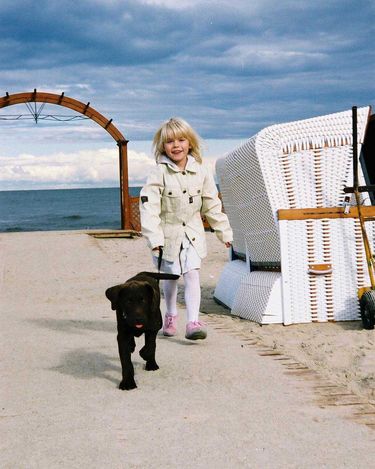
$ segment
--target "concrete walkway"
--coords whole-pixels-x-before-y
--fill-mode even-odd
[[[286,372],[280,361],[262,355],[251,344],[251,338],[232,333],[229,319],[223,327],[219,316],[208,315],[209,336],[206,341],[190,342],[184,339],[184,322],[181,318],[178,338],[158,337],[157,348],[158,372],[146,372],[138,353],[142,342],[139,338],[133,358],[138,388],[132,391],[119,391],[120,367],[117,350],[115,317],[104,295],[105,289],[150,266],[143,239],[115,242],[99,240],[78,232],[0,234],[1,284],[0,300],[1,362],[0,464],[3,469],[164,468],[375,468],[375,431],[348,419],[346,409],[319,408],[314,391],[314,380],[304,380]]]

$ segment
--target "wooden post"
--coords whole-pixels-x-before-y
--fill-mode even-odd
[[[130,201],[129,194],[128,173],[127,150],[127,140],[116,142],[119,147],[119,162],[120,184],[120,191],[121,213],[121,229],[126,230],[131,228],[131,219]]]

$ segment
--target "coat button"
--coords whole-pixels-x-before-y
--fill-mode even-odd
[[[196,191],[199,193],[202,191],[200,190]]]
[[[184,222],[181,224],[184,226],[186,226],[186,223]]]
[[[186,175],[186,172],[184,171],[183,170],[182,175]]]
[[[168,192],[168,195],[172,195],[172,192]]]
[[[195,241],[195,237],[194,238],[193,236],[192,241]]]
[[[188,190],[183,190],[184,195],[187,191]]]

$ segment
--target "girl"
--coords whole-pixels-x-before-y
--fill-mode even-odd
[[[204,228],[201,215],[204,215],[220,240],[229,248],[232,242],[233,236],[227,217],[223,212],[214,179],[208,167],[202,163],[199,137],[187,122],[179,118],[173,118],[162,124],[153,139],[153,147],[157,165],[155,169],[150,175],[140,194],[140,210],[142,233],[147,239],[149,246],[152,250],[155,265],[157,265],[160,248],[163,255],[160,269],[164,272],[183,275],[184,283],[184,296],[187,314],[186,338],[191,340],[206,339],[207,333],[204,324],[199,321],[199,312],[201,296],[199,274],[202,259],[207,255]],[[163,289],[167,310],[163,325],[163,335],[168,336],[176,335],[177,313],[177,280],[164,280]]]

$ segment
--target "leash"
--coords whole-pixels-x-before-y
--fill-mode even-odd
[[[162,261],[163,253],[163,249],[160,245],[159,249],[158,264],[158,273],[160,273]]]

